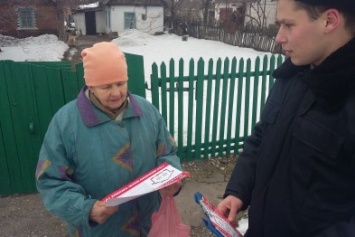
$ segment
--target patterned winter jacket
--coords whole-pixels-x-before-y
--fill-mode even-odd
[[[76,99],[61,108],[54,116],[49,126],[41,148],[36,173],[36,185],[47,210],[58,216],[67,222],[70,236],[101,237],[123,237],[146,236],[150,228],[151,222],[151,214],[159,208],[159,192],[154,192],[121,205],[116,213],[100,225],[93,223],[89,220],[89,214],[94,203],[113,191],[121,187],[162,163],[166,161],[175,167],[181,169],[180,161],[176,154],[177,148],[173,138],[167,130],[164,120],[156,108],[144,98],[128,93],[129,103],[121,121],[113,120],[91,103],[85,95],[85,86]]]

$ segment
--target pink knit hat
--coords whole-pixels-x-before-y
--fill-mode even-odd
[[[128,81],[127,70],[127,65],[125,56],[122,52],[117,46],[117,45],[111,42],[101,42],[93,45],[93,47],[84,49],[81,53],[83,60],[84,75],[86,86],[98,86],[110,84],[121,81]]]

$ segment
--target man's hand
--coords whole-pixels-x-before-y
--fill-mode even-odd
[[[162,197],[166,196],[172,196],[176,193],[178,192],[182,185],[182,182],[180,181],[177,182],[172,184],[171,185],[159,190],[160,193]]]
[[[223,213],[223,214],[227,219],[233,226],[237,226],[236,217],[237,214],[242,207],[243,206],[243,202],[238,198],[234,196],[230,195],[228,196],[218,204],[217,209]]]
[[[101,224],[105,222],[107,218],[108,218],[113,214],[118,211],[118,206],[110,207],[106,207],[104,202],[98,201],[96,201],[91,210],[90,215],[90,220],[91,220],[97,223]]]

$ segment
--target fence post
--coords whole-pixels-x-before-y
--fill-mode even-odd
[[[152,67],[151,82],[152,101],[152,103],[160,112],[159,97],[159,86],[158,71],[158,67],[156,63],[153,63]]]
[[[126,53],[125,54],[126,58],[128,67],[128,78],[129,76],[128,84],[128,88],[132,93],[143,97],[146,98],[145,85],[144,64],[143,56]]]

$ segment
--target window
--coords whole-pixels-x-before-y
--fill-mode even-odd
[[[136,29],[136,22],[135,13],[133,12],[125,12],[124,15],[124,29]]]
[[[31,29],[35,28],[35,14],[33,9],[29,7],[19,7],[18,10],[18,27],[22,29],[26,29],[31,28]]]
[[[111,9],[110,8],[106,8],[106,24],[107,28],[111,29]]]

